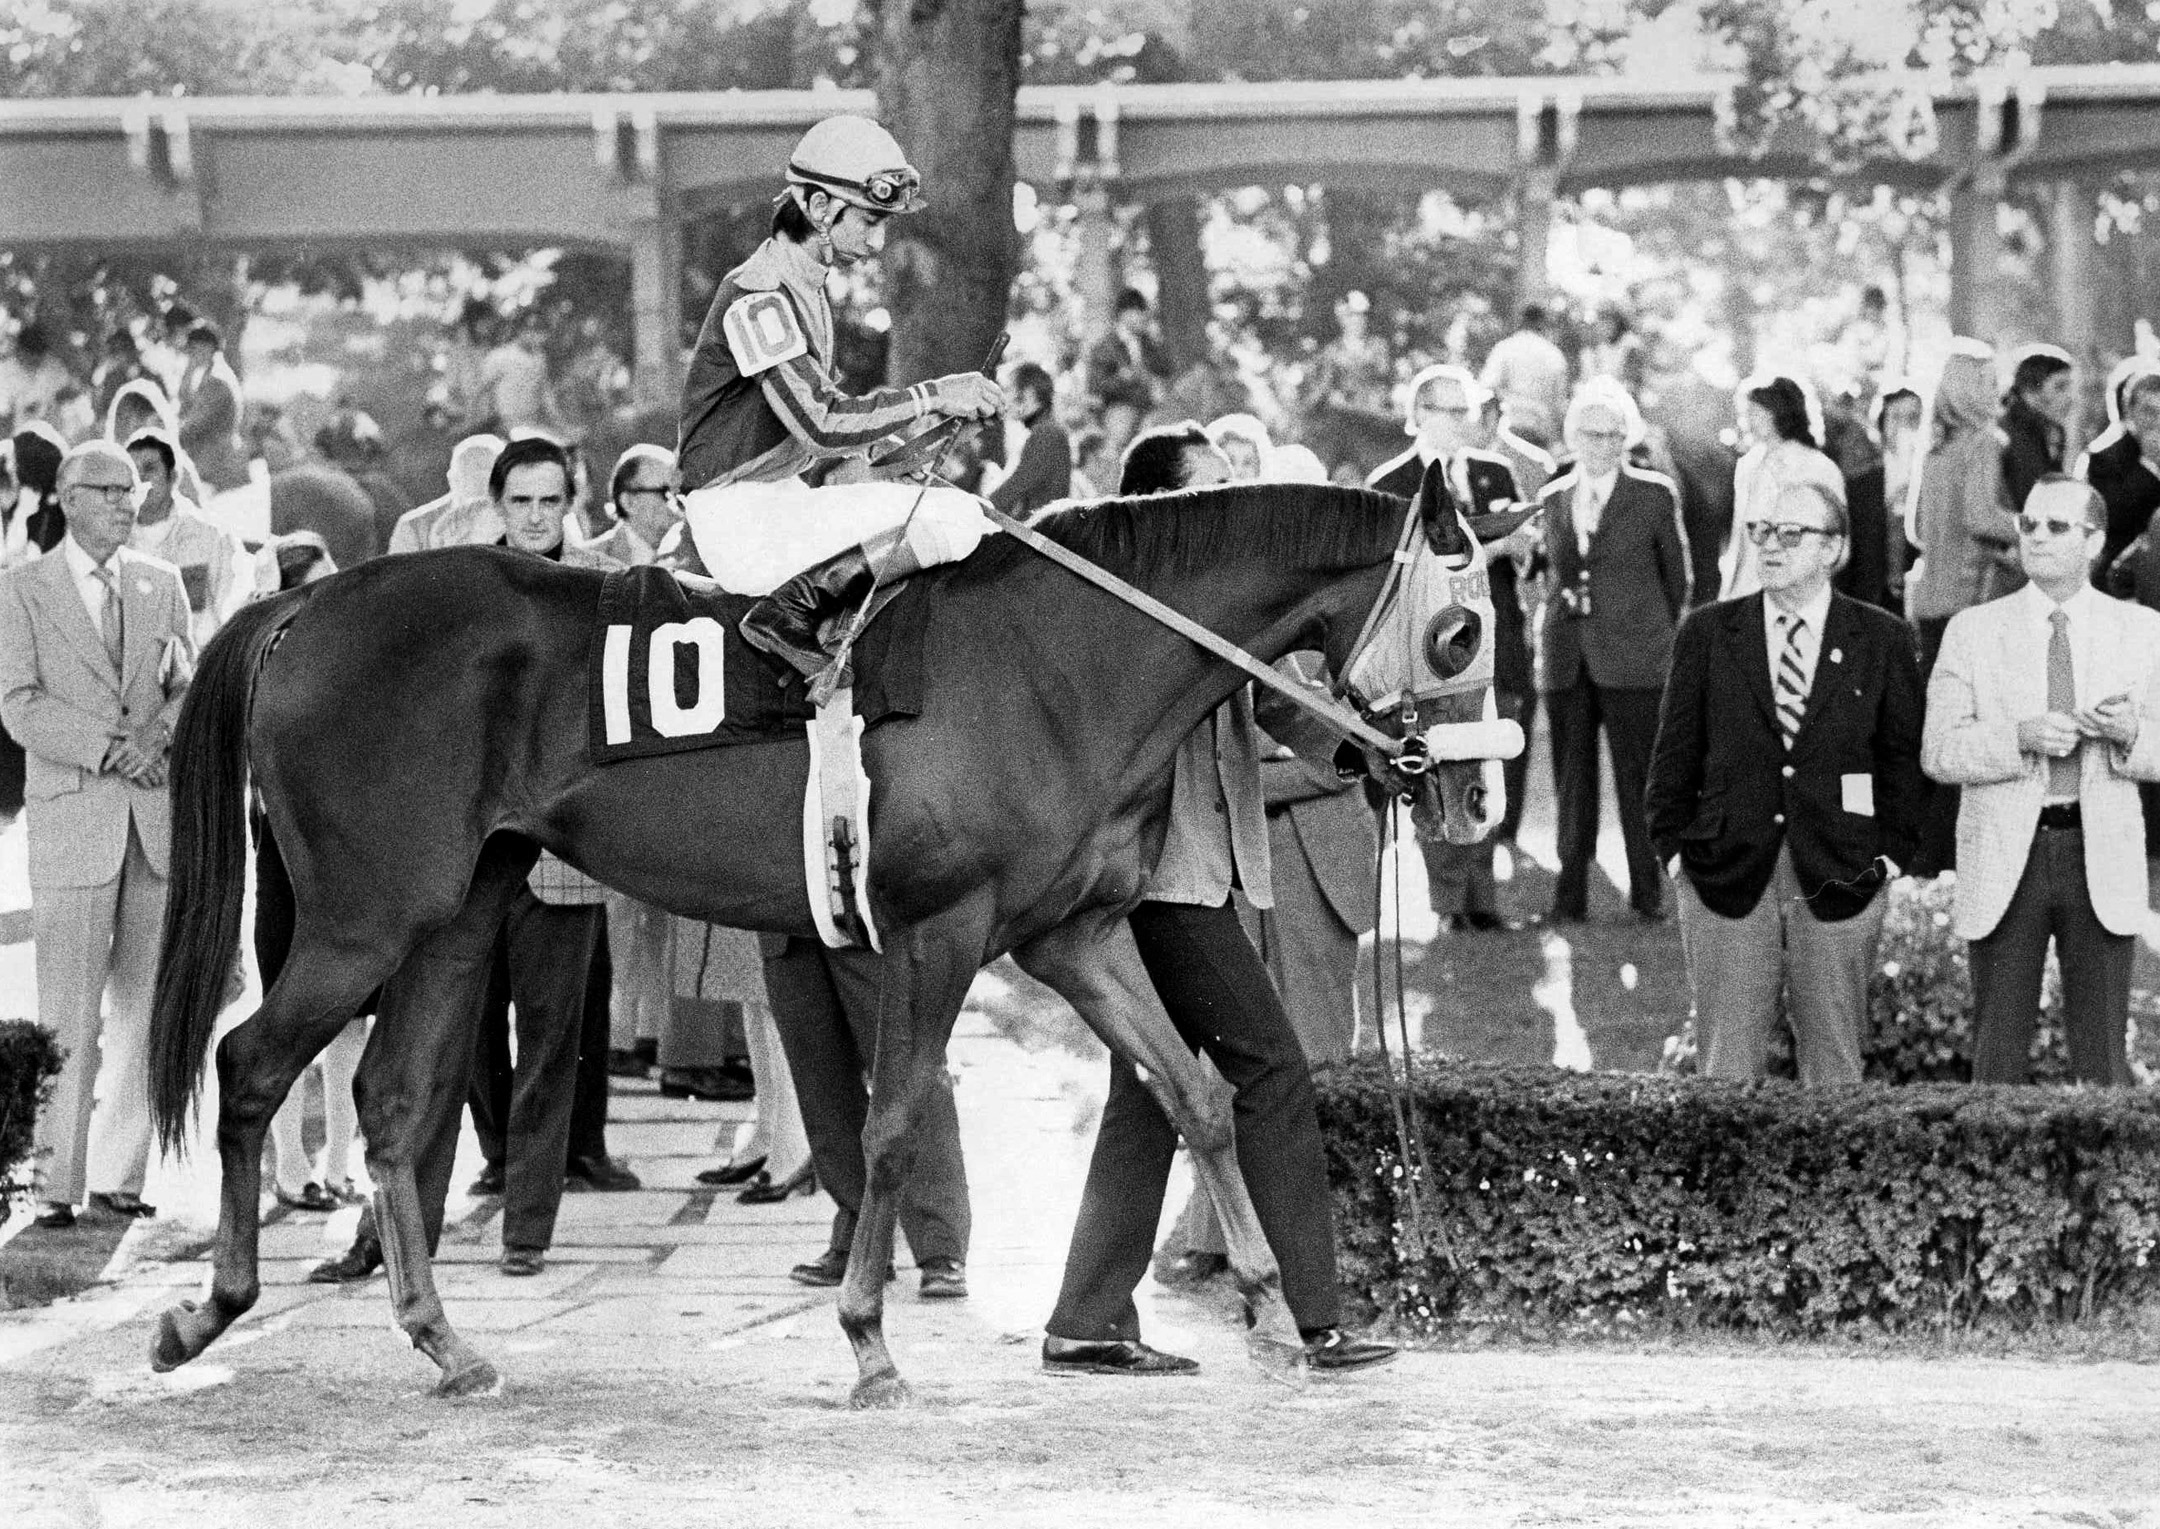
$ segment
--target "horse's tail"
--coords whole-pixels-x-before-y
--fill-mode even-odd
[[[271,598],[243,607],[204,649],[179,717],[171,753],[172,826],[168,890],[149,1032],[149,1105],[159,1140],[169,1150],[178,1150],[200,1084],[202,1067],[216,1018],[224,1007],[239,945],[246,874],[247,730],[254,684],[265,648],[298,602],[292,598]]]

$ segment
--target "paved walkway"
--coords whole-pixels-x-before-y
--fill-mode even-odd
[[[462,1139],[436,1277],[452,1321],[492,1352],[504,1351],[504,1334],[548,1336],[674,1329],[685,1342],[707,1342],[831,1304],[831,1295],[792,1283],[786,1270],[825,1247],[834,1206],[823,1193],[770,1206],[740,1206],[732,1193],[697,1186],[694,1173],[722,1161],[751,1107],[664,1099],[652,1084],[618,1083],[609,1125],[610,1151],[630,1162],[646,1187],[632,1194],[565,1194],[546,1271],[531,1279],[499,1274],[499,1200],[463,1196],[482,1161],[469,1125]],[[956,1038],[952,1063],[968,1110],[978,1296],[966,1309],[972,1317],[1024,1326],[1040,1323],[1050,1303],[1101,1099],[1103,1067],[1061,1051],[1025,1052],[970,1013]],[[200,1190],[214,1177],[200,1164],[165,1164],[149,1187],[176,1204],[157,1220],[136,1223],[120,1241],[101,1285],[80,1299],[39,1310],[0,1313],[0,1366],[115,1325],[143,1326],[165,1305],[206,1281],[211,1214]],[[308,1284],[307,1270],[346,1246],[360,1214],[357,1208],[322,1216],[272,1208],[261,1233],[263,1298],[234,1333],[273,1334],[297,1328],[355,1329],[377,1344],[390,1317],[385,1277],[346,1287]],[[895,1287],[902,1304],[914,1300],[911,1281]]]

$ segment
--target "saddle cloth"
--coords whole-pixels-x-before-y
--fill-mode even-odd
[[[590,752],[597,765],[693,749],[802,736],[814,712],[791,669],[784,689],[782,665],[743,640],[738,626],[755,599],[727,594],[709,581],[646,566],[609,572],[601,588],[588,672]],[[928,603],[912,584],[870,623],[853,648],[855,709],[866,727],[895,716],[918,716],[922,689],[921,638]]]
[[[726,594],[706,580],[680,578],[661,568],[639,567],[608,574],[599,596],[597,637],[589,670],[590,748],[597,764],[734,743],[806,737],[808,764],[803,810],[804,885],[817,931],[826,946],[882,948],[868,900],[870,782],[863,768],[860,741],[868,725],[920,712],[922,629],[928,601],[909,587],[879,605],[852,649],[853,685],[840,687],[823,709],[814,708],[790,669],[784,689],[779,663],[743,641],[738,625],[754,599]]]

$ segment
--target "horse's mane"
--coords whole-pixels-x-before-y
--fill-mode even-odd
[[[1180,492],[1082,502],[1051,510],[1032,524],[1043,536],[1120,575],[1189,576],[1216,568],[1232,557],[1324,571],[1360,567],[1385,559],[1395,548],[1407,507],[1402,499],[1380,492],[1334,485],[1237,483]],[[965,566],[988,574],[1033,555],[1014,538],[992,538]]]

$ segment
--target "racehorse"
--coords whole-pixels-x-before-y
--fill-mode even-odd
[[[251,775],[268,825],[258,850],[291,893],[292,943],[258,1010],[218,1045],[222,1209],[209,1296],[165,1312],[152,1348],[159,1370],[191,1360],[256,1301],[260,1147],[269,1118],[302,1068],[381,983],[381,1009],[356,1084],[396,1317],[454,1394],[493,1388],[497,1372],[448,1325],[429,1272],[451,1165],[420,1149],[463,1100],[479,991],[494,931],[542,845],[626,894],[701,921],[800,935],[813,933],[801,859],[807,745],[798,737],[594,766],[587,751],[588,675],[602,575],[496,549],[460,548],[380,560],[242,610],[204,652],[174,740],[172,882],[152,1018],[152,1113],[166,1145],[181,1138],[240,936],[246,786]],[[859,1362],[857,1405],[894,1405],[907,1394],[882,1337],[883,1280],[916,1117],[976,970],[1005,951],[1064,995],[1108,1044],[1144,1070],[1222,1209],[1234,1270],[1263,1332],[1285,1325],[1275,1268],[1234,1164],[1228,1112],[1156,1000],[1125,920],[1163,843],[1175,751],[1244,679],[1240,672],[1007,536],[901,595],[923,601],[921,714],[872,727],[862,741],[873,790],[870,902],[884,950],[863,1207],[838,1310]],[[1042,526],[1049,538],[1115,572],[1264,661],[1319,648],[1335,674],[1459,671],[1490,630],[1490,610],[1414,611],[1413,590],[1483,595],[1482,550],[1453,511],[1351,488],[1246,484],[1066,509]],[[1483,767],[1464,762],[1422,776],[1421,821],[1461,843],[1488,829]],[[1483,685],[1425,702],[1416,722],[1476,719],[1490,702]],[[1403,784],[1394,762],[1367,744],[1367,764]]]

